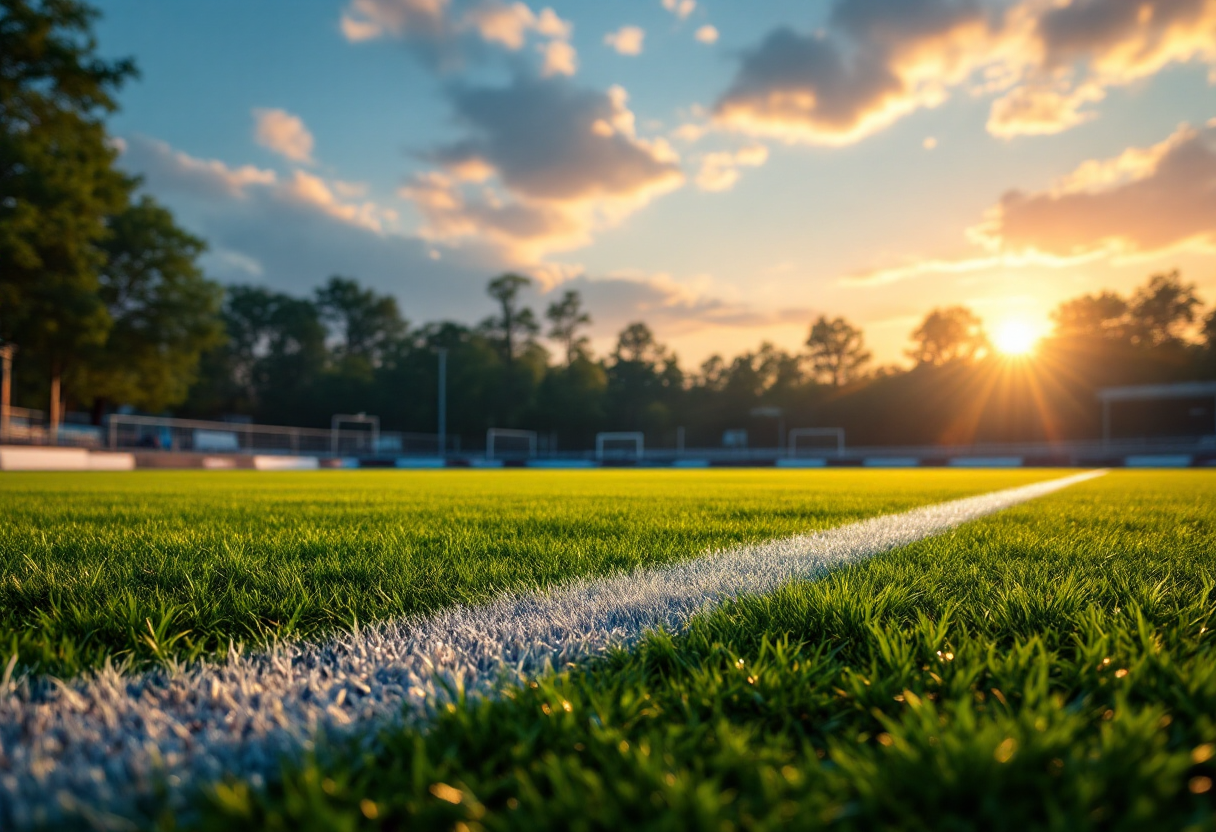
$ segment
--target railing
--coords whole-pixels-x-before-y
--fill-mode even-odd
[[[391,432],[375,432],[365,429],[337,425],[330,429],[323,429],[115,414],[108,418],[108,447],[113,450],[157,450],[200,453],[283,454],[325,456],[436,456],[440,454],[438,436],[434,434]]]

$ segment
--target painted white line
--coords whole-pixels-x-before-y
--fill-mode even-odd
[[[393,718],[424,719],[445,699],[445,684],[479,696],[492,692],[504,679],[534,676],[554,666],[632,644],[656,626],[678,631],[696,613],[737,595],[770,592],[791,579],[815,577],[831,566],[851,562],[935,535],[959,524],[1097,476],[1103,472],[1085,473],[867,520],[830,530],[714,553],[689,562],[578,582],[551,591],[508,596],[483,606],[454,608],[432,615],[359,630],[322,645],[297,644],[260,654],[170,673],[159,671],[127,676],[108,669],[89,678],[47,686],[0,678],[0,828],[25,827],[83,810],[96,819],[133,813],[136,799],[160,786],[179,798],[193,785],[229,774],[256,779],[274,768],[280,755],[298,752],[319,729],[334,732]]]

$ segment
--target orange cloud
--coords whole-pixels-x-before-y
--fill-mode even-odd
[[[218,160],[199,159],[172,148],[162,141],[137,137],[126,143],[122,158],[125,163],[142,172],[156,187],[204,198],[225,198],[245,201],[270,200],[323,215],[379,234],[398,218],[395,212],[369,201],[349,202],[352,185],[338,181],[330,182],[312,174],[297,170],[288,180],[280,181],[274,172],[249,166],[231,167]]]
[[[532,33],[547,41],[537,46],[543,57],[543,75],[573,74],[577,66],[576,51],[568,42],[573,26],[558,16],[551,7],[536,13],[526,3],[500,0],[481,0],[454,10],[449,0],[351,0],[341,19],[341,29],[349,41],[358,42],[384,37],[392,37],[405,41],[424,60],[441,68],[450,68],[463,62],[469,36],[514,51],[522,50]]]
[[[989,131],[1000,137],[1061,132],[1097,116],[1085,107],[1103,100],[1108,89],[1148,77],[1175,63],[1200,62],[1216,68],[1216,0],[1020,0],[1000,10],[988,10],[969,0],[839,0],[824,30],[803,34],[788,27],[777,28],[744,54],[733,82],[715,103],[714,120],[730,129],[792,141],[834,145],[856,142],[915,110],[938,105],[959,87],[998,97],[991,108]]]
[[[696,8],[696,0],[662,0],[662,4],[664,8],[682,20],[686,19]]]
[[[986,253],[958,259],[924,259],[849,275],[840,282],[849,285],[883,285],[921,276],[973,273],[1016,268],[1067,268],[1104,260],[1121,261],[1150,258],[1181,251],[1216,252],[1216,122],[1198,129],[1184,124],[1166,139],[1150,147],[1130,148],[1112,159],[1088,160],[1045,190],[1032,193],[1009,191],[968,234]]]
[[[1099,251],[1114,253],[1148,253],[1175,250],[1181,247],[1216,249],[1216,129],[1216,125],[1197,129],[1184,125],[1166,140],[1150,148],[1129,150],[1112,160],[1087,162],[1050,190],[1031,194],[1014,191],[1004,195],[987,223],[977,229],[977,237],[989,245],[1013,252],[1030,251],[1065,257]]]
[[[635,56],[642,53],[645,34],[644,30],[636,26],[623,26],[617,31],[608,33],[604,38],[604,43],[622,55]]]
[[[299,117],[280,109],[257,108],[253,112],[255,119],[255,139],[261,145],[295,162],[310,163],[314,144],[313,136]]]
[[[742,166],[758,167],[764,164],[768,157],[768,148],[762,145],[754,145],[735,152],[715,152],[705,154],[701,159],[701,167],[695,181],[700,189],[713,192],[730,190],[739,178],[738,168]]]

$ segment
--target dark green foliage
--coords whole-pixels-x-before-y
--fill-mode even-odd
[[[101,270],[99,294],[113,323],[103,346],[82,355],[72,386],[83,395],[92,397],[100,410],[105,402],[126,403],[153,413],[184,401],[196,377],[201,353],[222,343],[225,335],[218,315],[223,288],[205,278],[196,261],[205,249],[205,243],[176,226],[172,214],[146,195],[109,220],[107,236],[102,245],[105,260]]]
[[[111,321],[98,291],[98,271],[104,259],[97,245],[106,235],[105,219],[122,210],[133,182],[113,167],[117,152],[107,139],[102,119],[116,108],[113,94],[136,70],[129,60],[106,62],[96,57],[91,25],[96,12],[76,0],[3,0],[0,4],[0,196],[0,339],[18,342],[25,360],[38,361],[40,372],[57,377],[86,351],[104,343]]]
[[[264,793],[240,783],[221,783],[208,796],[207,829],[605,829],[1208,830],[1216,828],[1212,783],[1216,767],[1216,482],[1208,473],[1128,473],[1110,475],[809,583],[796,583],[771,596],[744,600],[702,617],[679,639],[657,634],[636,651],[540,680],[499,700],[453,706],[429,732],[392,730],[357,748],[322,743],[307,764],[289,767]]]

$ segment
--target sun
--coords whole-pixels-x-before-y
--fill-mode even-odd
[[[993,339],[993,344],[1000,353],[1007,356],[1023,356],[1032,352],[1038,340],[1038,334],[1035,327],[1024,320],[1011,319],[1003,322],[996,328]]]

